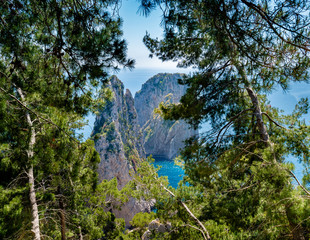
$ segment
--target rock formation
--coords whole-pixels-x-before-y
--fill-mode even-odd
[[[190,126],[183,121],[165,121],[157,114],[153,111],[158,107],[161,102],[170,103],[175,103],[179,102],[181,97],[186,93],[186,86],[178,84],[178,79],[182,78],[183,74],[174,74],[160,73],[151,78],[145,83],[142,85],[142,89],[135,94],[135,106],[138,117],[138,122],[142,129],[143,134],[144,146],[147,155],[152,154],[153,156],[164,157],[170,159],[172,159],[178,155],[180,149],[184,147],[184,141],[189,138],[198,134],[198,131],[193,130]]]
[[[104,109],[96,118],[94,129],[92,134],[95,140],[95,147],[100,155],[101,159],[98,170],[99,180],[117,178],[120,189],[131,179],[129,172],[136,168],[137,161],[141,158],[145,157],[141,136],[139,136],[139,127],[137,123],[137,114],[134,105],[134,100],[129,90],[127,88],[125,95],[123,83],[114,76],[110,79],[110,83],[109,87],[113,96],[111,100],[108,100]]]
[[[151,236],[154,235],[157,237],[155,234],[158,233],[166,233],[171,231],[172,226],[170,222],[165,223],[167,224],[161,223],[159,219],[152,220],[149,224],[147,229],[142,236],[142,238],[140,239],[144,240],[157,239]]]
[[[108,100],[103,110],[96,118],[94,129],[92,135],[95,141],[95,147],[99,154],[101,159],[98,168],[99,180],[117,178],[119,189],[123,188],[131,179],[130,173],[135,170],[137,162],[141,159],[145,157],[144,149],[142,145],[142,138],[139,134],[139,126],[137,122],[137,115],[134,106],[134,100],[129,90],[128,89],[124,95],[124,87],[122,82],[114,76],[110,79],[109,88],[112,92],[112,99]],[[136,213],[143,211],[150,211],[150,204],[142,201],[139,202],[132,198],[120,209],[122,210],[112,209],[112,211],[116,217],[123,217],[128,227],[129,222]]]
[[[135,96],[135,101],[128,88],[124,94],[124,86],[122,82],[114,76],[111,78],[108,87],[112,93],[112,98],[106,102],[104,109],[97,115],[92,136],[95,141],[95,147],[99,154],[101,159],[98,168],[99,180],[116,178],[118,182],[118,186],[121,190],[132,178],[131,175],[136,169],[138,161],[145,158],[145,148],[147,154],[151,154],[155,156],[162,156],[171,159],[176,156],[184,145],[183,141],[197,133],[182,121],[165,121],[158,115],[154,114],[154,108],[158,107],[159,103],[163,101],[178,102],[187,89],[183,86],[178,84],[178,79],[183,76],[179,74],[158,74],[143,84],[142,88]],[[150,211],[151,202],[139,201],[131,197],[128,202],[120,209],[109,209],[118,217],[125,218],[126,225],[129,226],[129,222],[136,213],[143,211]]]

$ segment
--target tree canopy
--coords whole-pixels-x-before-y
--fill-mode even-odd
[[[200,219],[204,222],[211,237],[220,238],[225,236],[230,238],[289,239],[307,239],[309,235],[308,209],[309,201],[309,179],[307,171],[304,178],[304,186],[297,187],[293,182],[295,177],[292,171],[292,165],[285,160],[291,154],[308,167],[309,161],[309,128],[303,116],[309,110],[308,99],[301,99],[293,112],[288,115],[281,114],[278,109],[272,107],[265,94],[271,92],[278,87],[287,90],[292,83],[302,81],[309,82],[309,6],[306,1],[249,1],[243,0],[213,1],[188,1],[176,0],[157,1],[141,0],[141,7],[145,15],[149,14],[152,9],[159,6],[163,11],[162,23],[164,30],[164,38],[159,40],[147,34],[143,40],[151,53],[164,61],[169,60],[178,61],[179,67],[194,67],[195,72],[179,82],[188,85],[187,93],[181,98],[181,104],[160,107],[166,119],[184,119],[196,127],[206,122],[211,124],[211,129],[201,135],[199,139],[189,139],[187,148],[183,152],[184,167],[190,184],[199,188],[204,197],[196,208]]]
[[[160,109],[165,119],[184,119],[198,129],[204,123],[210,123],[211,128],[202,133],[199,138],[189,139],[181,154],[186,176],[177,189],[172,189],[164,178],[158,178],[156,171],[148,162],[142,162],[132,180],[123,190],[118,190],[116,179],[99,183],[96,171],[99,159],[92,140],[82,142],[76,132],[84,124],[83,119],[89,111],[95,111],[104,105],[110,94],[105,88],[110,72],[121,67],[133,68],[134,61],[126,57],[126,43],[122,36],[121,26],[122,22],[117,13],[120,1],[116,0],[89,1],[85,0],[13,0],[0,2],[0,217],[0,238],[27,239],[135,239],[139,238],[170,239],[308,239],[310,235],[309,201],[310,197],[309,184],[310,128],[303,116],[309,111],[308,99],[301,99],[291,114],[284,114],[268,102],[268,94],[279,87],[286,91],[295,82],[309,82],[309,36],[310,32],[309,5],[307,1],[217,0],[141,0],[141,11],[147,16],[156,6],[163,10],[162,24],[164,31],[164,39],[157,39],[147,34],[143,40],[151,53],[164,61],[171,60],[178,61],[179,67],[194,67],[195,71],[179,81],[189,87],[179,103],[175,105],[161,105]],[[124,221],[105,210],[111,205],[111,197],[120,203],[128,199],[129,194],[133,197],[149,200],[157,199],[154,213],[139,213],[132,221],[133,229],[124,233]],[[294,164],[286,160],[289,155],[305,165],[305,175],[302,181],[293,174]],[[151,231],[145,226],[156,217],[155,224],[162,224],[167,231]]]
[[[99,89],[103,89],[111,71],[124,67],[133,68],[134,61],[126,57],[126,41],[122,39],[121,20],[117,15],[118,1],[75,1],[57,0],[46,1],[28,0],[24,1],[15,0],[11,1],[1,1],[0,6],[0,132],[0,200],[1,204],[0,215],[0,238],[29,239],[41,239],[44,235],[56,239],[65,239],[72,236],[80,239],[84,236],[99,238],[103,236],[103,224],[114,221],[109,214],[97,210],[105,206],[104,192],[118,192],[115,183],[103,183],[99,186],[96,171],[99,158],[90,140],[81,144],[76,132],[82,125],[82,117],[104,104],[105,95]],[[91,197],[101,196],[94,204],[85,200]],[[103,101],[97,100],[100,93]]]

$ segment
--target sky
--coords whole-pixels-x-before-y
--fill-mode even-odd
[[[139,13],[138,14],[139,4],[138,0],[123,0],[119,13],[120,17],[123,19],[123,29],[124,37],[128,45],[128,57],[136,60],[135,68],[132,71],[128,70],[123,70],[116,74],[120,80],[124,83],[125,87],[131,91],[133,95],[139,90],[141,89],[142,84],[150,78],[158,73],[189,73],[191,69],[176,68],[177,63],[171,61],[167,62],[163,62],[155,57],[149,58],[150,53],[142,41],[147,31],[152,37],[161,39],[163,35],[163,30],[160,26],[161,20],[161,13],[160,9],[152,11],[150,15],[146,17]]]
[[[136,0],[123,0],[119,15],[123,20],[123,25],[124,37],[128,44],[128,57],[136,59],[136,69],[149,69],[149,68],[161,70],[165,70],[176,71],[176,62],[167,62],[163,63],[155,57],[151,59],[147,56],[149,56],[149,52],[143,43],[143,38],[147,31],[153,37],[162,38],[162,28],[160,27],[161,17],[161,10],[155,10],[151,12],[150,16],[146,17],[137,12],[139,8],[139,2]]]

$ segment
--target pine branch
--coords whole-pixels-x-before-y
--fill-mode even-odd
[[[257,12],[266,22],[275,34],[284,42],[293,46],[304,50],[308,52],[310,51],[310,48],[307,47],[303,45],[299,45],[292,42],[284,38],[277,30],[274,26],[274,24],[275,24],[284,29],[291,32],[293,31],[289,29],[285,29],[284,26],[277,24],[273,21],[265,11],[258,6],[252,3],[245,0],[241,0],[242,2],[250,8]]]
[[[259,183],[254,183],[248,186],[236,189],[233,189],[225,191],[224,193],[234,192],[241,191],[248,189],[258,184]]]
[[[199,220],[190,210],[186,204],[181,200],[178,201],[181,203],[181,204],[189,214],[197,223],[203,230],[200,230],[205,240],[211,240],[211,238],[208,232],[205,227]],[[164,190],[168,192],[171,196],[176,197],[174,193],[172,192],[159,182],[161,186]]]
[[[28,107],[24,104],[17,98],[13,95],[9,93],[4,89],[1,87],[0,86],[0,91],[4,92],[6,94],[16,101],[16,102],[28,111],[33,114],[38,118],[36,119],[41,119],[46,122],[56,127],[63,132],[71,139],[75,142],[79,144],[80,144],[79,141],[78,141],[73,137],[66,131],[52,121],[48,119],[43,117]]]
[[[277,126],[284,129],[289,130],[279,124],[270,117],[267,113],[263,112],[261,113],[266,116],[267,116],[269,120],[275,124]]]
[[[217,138],[215,144],[219,142],[219,139],[222,131],[226,128],[226,129],[220,140],[221,141],[226,132],[226,130],[231,126],[229,125],[233,124],[233,121],[240,118],[244,113],[248,111],[253,110],[253,108],[249,108],[251,109],[246,109],[242,111],[236,115],[231,118],[228,123],[221,128],[217,136]]]

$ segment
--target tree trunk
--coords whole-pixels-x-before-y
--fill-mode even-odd
[[[274,147],[272,142],[270,140],[269,133],[268,135],[267,129],[263,121],[262,114],[257,95],[254,92],[250,87],[246,87],[247,92],[251,99],[252,103],[254,106],[254,114],[256,118],[258,128],[263,141],[266,143],[266,147],[270,147],[273,152]],[[299,224],[295,223],[296,216],[292,210],[292,205],[285,205],[285,210],[287,218],[289,222],[291,232],[294,240],[305,240],[304,231],[303,227]],[[273,160],[275,164],[277,162],[275,156]]]
[[[81,226],[78,226],[79,232],[79,240],[83,240],[82,229],[81,231]]]
[[[35,235],[34,240],[40,240],[41,238],[40,239],[41,233],[40,235],[39,220],[38,208],[37,204],[35,191],[34,182],[33,168],[32,164],[30,168],[28,171],[28,176],[30,188],[30,194],[29,194],[31,206],[32,218],[32,231],[34,234]]]
[[[268,146],[272,145],[272,143],[270,141],[269,135],[267,131],[266,127],[263,121],[261,109],[259,103],[258,98],[254,91],[249,87],[246,87],[247,92],[251,99],[252,103],[254,106],[254,114],[256,118],[257,122],[257,126],[261,135],[262,139],[266,144]]]
[[[28,147],[27,152],[28,161],[30,164],[30,166],[28,170],[28,180],[30,188],[29,197],[31,205],[32,221],[32,228],[31,230],[34,234],[34,240],[40,240],[41,238],[40,228],[39,223],[39,218],[38,207],[36,197],[35,186],[35,182],[33,170],[33,165],[31,162],[34,155],[34,146],[36,142],[36,134],[35,129],[33,125],[33,120],[32,122],[31,117],[28,111],[26,111],[26,118],[28,125],[30,129],[30,138]],[[24,103],[25,103],[25,99],[22,91],[19,87],[17,90],[23,102]]]
[[[62,198],[60,198],[59,203],[60,211],[59,216],[60,214],[61,224],[61,238],[62,240],[66,240],[66,227],[65,212],[64,206]]]

